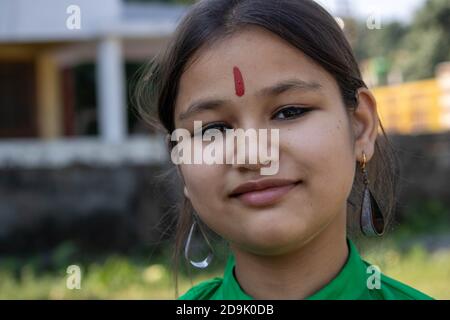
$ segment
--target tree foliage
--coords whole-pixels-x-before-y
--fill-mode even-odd
[[[355,52],[359,60],[372,59],[382,57],[389,61],[389,68],[401,71],[405,80],[409,81],[433,77],[435,72],[435,66],[441,62],[450,60],[450,0],[427,0],[425,4],[415,14],[410,24],[406,25],[396,22],[390,22],[382,25],[382,29],[368,29],[365,21],[358,24],[358,30],[355,43]]]

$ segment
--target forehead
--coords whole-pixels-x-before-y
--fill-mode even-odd
[[[227,38],[219,41],[212,46],[201,50],[193,57],[193,62],[181,76],[176,107],[176,113],[182,112],[192,100],[218,96],[239,99],[235,93],[235,80],[233,68],[238,67],[242,74],[245,85],[245,96],[251,96],[261,88],[269,86],[278,81],[288,78],[298,78],[307,81],[320,83],[323,87],[332,86],[334,81],[330,75],[312,60],[292,45],[270,32],[258,27],[251,27],[239,32]]]

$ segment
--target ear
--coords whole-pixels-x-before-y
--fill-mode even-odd
[[[184,186],[184,193],[187,198],[189,198],[187,189],[185,185],[184,177],[180,166],[175,164],[176,171],[178,175],[179,178],[181,179]],[[167,134],[165,138],[166,144],[169,151],[169,153],[170,153],[172,149],[171,136],[170,134]]]
[[[166,134],[165,139],[166,146],[169,152],[170,153],[172,149],[172,145],[171,136],[170,134]]]
[[[189,196],[187,188],[185,183],[183,174],[182,173],[181,167],[178,165],[176,165],[176,168],[178,175],[180,178],[183,184],[184,188],[184,194],[189,200]]]
[[[355,152],[358,161],[363,161],[363,151],[366,155],[367,161],[371,159],[374,153],[375,143],[378,133],[379,119],[377,111],[377,106],[375,98],[369,89],[365,88],[360,88],[357,92],[357,98],[358,104],[356,109],[352,114],[352,118],[354,134]]]

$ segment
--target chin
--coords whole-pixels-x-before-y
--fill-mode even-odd
[[[292,225],[280,224],[273,223],[255,230],[250,230],[246,234],[243,243],[246,243],[246,250],[250,251],[255,254],[264,255],[277,255],[284,254],[299,248],[305,242],[309,239],[311,232],[308,232],[306,226],[302,225],[293,228]]]

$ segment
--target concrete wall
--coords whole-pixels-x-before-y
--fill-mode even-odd
[[[102,147],[97,146],[98,160],[96,165],[88,146],[77,157],[73,155],[58,165],[50,161],[52,157],[57,157],[57,153],[42,151],[42,155],[14,167],[7,166],[7,161],[0,162],[0,254],[11,253],[23,253],[53,247],[64,241],[70,240],[88,250],[93,251],[126,250],[158,243],[176,212],[174,206],[181,195],[181,186],[175,175],[164,175],[172,166],[162,157],[165,149],[148,146],[147,162],[143,160],[145,142],[135,142],[133,147],[115,146],[116,150],[107,161],[102,156]],[[418,200],[437,199],[450,207],[450,133],[435,135],[409,136],[393,136],[392,140],[399,153],[402,164],[402,192],[397,213],[400,220],[404,217],[408,204]],[[127,158],[113,160],[112,158],[127,154]],[[83,157],[88,157],[90,161],[82,161]],[[142,159],[133,162],[132,159]]]

